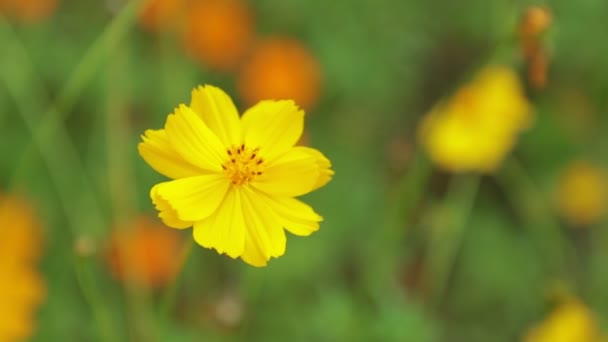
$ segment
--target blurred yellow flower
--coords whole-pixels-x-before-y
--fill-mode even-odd
[[[196,2],[188,11],[183,32],[183,41],[190,54],[201,63],[213,69],[226,71],[235,69],[250,47],[254,35],[253,16],[249,7],[241,0],[202,0]]]
[[[32,335],[35,329],[35,314],[45,295],[45,285],[36,267],[41,251],[41,233],[39,224],[34,215],[32,208],[24,201],[18,198],[0,195],[0,341],[13,341],[26,339]]]
[[[57,0],[0,0],[0,13],[26,22],[39,22],[49,17],[55,10],[57,6]]]
[[[560,179],[557,192],[557,196],[558,204],[561,215],[569,221],[572,225],[579,226],[585,226],[590,225],[596,222],[605,214],[608,184],[602,170],[584,161],[577,161],[568,166],[563,172]]]
[[[310,192],[326,184],[333,174],[330,162],[321,152],[308,147],[294,146],[301,136],[304,125],[304,112],[291,100],[263,101],[249,109],[240,117],[230,97],[217,87],[205,86],[193,90],[190,106],[180,105],[167,119],[164,129],[147,131],[138,147],[140,155],[158,172],[175,180],[158,184],[151,189],[151,197],[164,223],[173,228],[187,228],[193,226],[194,240],[203,247],[212,248],[233,258],[241,257],[245,262],[255,266],[264,266],[271,257],[284,255],[286,243],[285,229],[296,235],[306,236],[317,230],[322,219],[312,208],[295,198]]]
[[[128,225],[115,228],[111,235],[108,257],[108,262],[112,272],[116,278],[125,282],[132,281],[135,285],[153,288],[162,287],[170,283],[182,266],[182,260],[178,257],[183,249],[183,242],[180,234],[175,231],[165,229],[163,225],[145,216],[140,216]]]
[[[542,321],[528,331],[522,342],[597,342],[601,341],[598,326],[592,312],[581,302],[574,298],[568,298],[563,302],[550,314]]]
[[[463,86],[450,98],[438,104],[423,119],[418,129],[419,139],[434,162],[448,171],[457,172],[475,171],[480,172],[491,172],[498,168],[505,157],[515,145],[519,133],[530,125],[532,118],[530,105],[525,97],[517,75],[509,68],[498,66],[490,66],[481,71],[472,82]]]
[[[321,74],[320,67],[315,57],[297,40],[286,38],[271,38],[263,41],[257,45],[249,59],[245,63],[240,74],[237,85],[241,96],[245,102],[251,105],[263,99],[292,99],[306,110],[315,105],[319,96],[321,81]]]

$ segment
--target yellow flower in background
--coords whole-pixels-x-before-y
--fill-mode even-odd
[[[423,119],[418,129],[419,138],[432,160],[441,167],[452,172],[465,172],[469,171],[490,172],[496,170],[515,144],[520,132],[530,126],[532,118],[531,107],[524,95],[520,82],[515,72],[508,68],[499,66],[491,66],[482,70],[472,82],[463,86],[450,98],[438,104]]]
[[[182,33],[185,46],[193,58],[212,69],[225,71],[234,70],[246,54],[254,38],[253,15],[247,4],[241,0],[198,0],[188,11]]]
[[[159,222],[145,216],[139,216],[127,225],[114,228],[111,234],[107,260],[114,277],[125,282],[131,281],[138,286],[153,288],[160,288],[170,283],[182,267],[182,261],[179,257],[184,245],[180,234],[172,230],[168,230]]]
[[[26,339],[32,335],[35,329],[35,314],[45,295],[45,288],[44,283],[37,269],[37,264],[41,251],[41,233],[39,224],[34,215],[32,208],[22,199],[0,195],[0,341],[14,341]]]
[[[557,192],[557,197],[560,214],[573,225],[578,226],[586,226],[597,222],[605,213],[606,205],[608,196],[607,189],[608,184],[602,170],[584,161],[577,161],[568,166],[563,172],[560,179]]]
[[[541,322],[529,330],[525,336],[522,342],[601,342],[599,328],[592,312],[581,302],[575,298],[568,298],[561,303]]]
[[[175,180],[155,185],[151,191],[151,198],[165,224],[174,228],[192,228],[195,241],[203,247],[214,249],[233,258],[241,257],[245,262],[255,266],[264,266],[271,257],[278,257],[284,254],[286,245],[285,229],[296,235],[306,236],[317,230],[322,219],[312,208],[294,197],[306,194],[326,184],[333,174],[330,162],[321,152],[308,147],[294,146],[302,134],[304,125],[304,112],[291,100],[263,101],[250,108],[240,117],[230,97],[217,87],[205,86],[193,90],[190,106],[180,105],[167,119],[164,129],[147,131],[138,147],[140,155],[158,172]]]
[[[321,72],[320,67],[315,57],[303,44],[296,40],[288,38],[275,37],[266,39],[258,43],[251,55],[244,64],[238,79],[238,90],[245,103],[252,104],[264,99],[280,99],[285,98],[292,99],[305,109],[311,109],[316,103],[319,96],[321,84]]]

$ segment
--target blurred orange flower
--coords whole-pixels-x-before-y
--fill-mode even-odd
[[[26,339],[32,335],[35,329],[35,313],[45,296],[45,287],[44,282],[37,269],[36,265],[40,257],[42,240],[39,222],[35,218],[34,212],[27,202],[19,198],[4,196],[0,195],[0,341],[13,341]]]
[[[185,2],[184,0],[146,0],[139,14],[139,23],[145,28],[151,31],[161,31],[169,29],[176,25]]]
[[[241,0],[202,0],[196,2],[188,11],[183,32],[183,40],[186,48],[193,57],[201,63],[213,69],[226,71],[235,69],[248,50],[253,38],[253,16],[249,7]]]
[[[9,17],[13,17],[26,22],[37,22],[42,21],[50,16],[55,10],[57,6],[57,0],[0,0],[0,13],[1,13]]]
[[[602,170],[585,161],[578,161],[571,164],[563,171],[559,182],[557,196],[558,204],[561,215],[569,221],[572,225],[579,226],[586,226],[595,223],[605,214],[606,202],[608,195],[607,189],[608,184]]]
[[[260,42],[244,65],[238,80],[238,87],[241,97],[248,105],[252,105],[263,99],[292,99],[300,106],[308,110],[315,105],[319,96],[321,81],[321,74],[320,67],[315,57],[298,41],[287,38],[273,38]]]
[[[500,66],[491,66],[482,70],[473,81],[460,88],[452,97],[434,107],[423,119],[418,129],[419,138],[433,161],[441,167],[452,172],[465,172],[470,171],[491,172],[498,168],[503,160],[516,143],[519,133],[530,125],[532,120],[531,107],[523,92],[517,74],[509,68]]]
[[[528,331],[523,340],[525,342],[601,342],[599,330],[596,320],[592,312],[582,302],[575,298],[567,298],[564,302],[559,304],[546,318]]]
[[[125,282],[131,281],[137,285],[152,288],[159,288],[170,283],[180,270],[183,262],[181,254],[183,249],[183,240],[178,232],[166,229],[162,224],[148,217],[140,216],[133,221],[130,225],[116,229],[111,234],[108,258],[108,262],[112,272],[116,278]]]
[[[551,11],[547,7],[541,6],[531,6],[526,11],[519,25],[518,30],[522,53],[528,64],[528,78],[531,85],[539,90],[546,87],[548,70],[550,59],[549,55],[541,39],[542,34],[550,27],[553,19]]]

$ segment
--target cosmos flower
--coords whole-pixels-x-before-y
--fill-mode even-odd
[[[138,148],[145,161],[158,172],[174,180],[155,185],[151,190],[151,198],[165,224],[174,228],[192,228],[195,241],[203,247],[214,249],[233,258],[241,257],[245,262],[255,266],[264,266],[270,258],[283,255],[286,247],[285,229],[295,235],[306,236],[317,230],[322,219],[310,206],[295,198],[308,193],[326,184],[333,174],[329,160],[319,151],[308,147],[294,146],[302,134],[304,123],[304,113],[292,100],[262,101],[249,109],[240,117],[230,97],[221,90],[211,85],[194,89],[190,106],[180,105],[167,119],[164,129],[146,131]]]
[[[141,216],[136,218],[129,224],[114,229],[111,235],[108,257],[108,262],[113,275],[118,279],[126,282],[131,281],[136,285],[151,288],[163,287],[172,281],[182,267],[182,260],[178,257],[183,249],[183,242],[179,233],[172,230],[168,230],[159,222],[145,216]]]
[[[35,329],[35,313],[45,296],[45,288],[44,283],[37,269],[37,265],[40,255],[42,238],[39,223],[36,219],[32,209],[27,202],[19,198],[0,195],[0,341],[18,341],[26,339],[32,335]]]
[[[418,129],[419,139],[433,161],[438,165],[451,172],[491,172],[498,168],[505,157],[515,145],[519,133],[529,126],[532,118],[530,105],[525,97],[517,75],[509,68],[497,66],[491,66],[481,71],[472,82],[463,86],[450,98],[434,107],[423,119]]]
[[[568,298],[557,306],[546,318],[528,331],[522,342],[601,342],[600,336],[599,327],[591,310],[585,306],[582,302],[575,298]]]
[[[182,39],[186,49],[194,59],[211,69],[225,71],[234,70],[239,64],[248,50],[253,40],[254,34],[253,13],[243,0],[200,0],[192,4],[185,19]]]
[[[608,199],[608,184],[602,170],[587,162],[582,161],[578,161],[571,164],[563,171],[558,184],[557,197],[558,205],[560,214],[571,224],[575,226],[587,226],[597,222],[605,213],[606,200]]]
[[[276,98],[287,98],[292,99],[306,110],[312,108],[318,100],[321,84],[321,72],[320,67],[315,57],[303,44],[296,40],[288,38],[275,37],[266,39],[258,43],[250,57],[245,61],[238,79],[238,87],[241,97],[249,104],[253,104],[263,99]]]

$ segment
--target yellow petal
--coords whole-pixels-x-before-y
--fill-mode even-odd
[[[158,216],[162,220],[164,224],[170,227],[180,229],[184,229],[192,226],[193,223],[180,220],[177,215],[177,213],[171,206],[166,199],[165,199],[158,194],[157,191],[160,184],[158,184],[151,189],[150,196],[155,207],[159,212]]]
[[[267,265],[268,259],[260,249],[260,248],[256,242],[251,240],[252,239],[250,236],[246,236],[245,247],[242,255],[241,256],[242,260],[251,265],[257,267],[263,267]]]
[[[260,154],[267,160],[271,160],[280,155],[288,151],[300,138],[303,132],[304,120],[304,112],[298,108],[294,102],[290,100],[272,101],[269,100],[260,102],[248,110],[243,115],[242,120],[243,138],[246,146],[260,149]]]
[[[308,153],[314,157],[317,165],[319,169],[319,175],[316,182],[311,191],[319,188],[327,184],[332,178],[334,172],[331,168],[331,163],[329,159],[324,156],[321,152],[313,148],[305,147],[295,147],[296,149],[300,149]]]
[[[324,219],[319,215],[308,205],[298,199],[290,198],[283,198],[264,196],[265,203],[273,212],[282,226],[294,235],[303,236],[308,236],[319,229],[319,222]]]
[[[204,171],[184,160],[172,147],[167,137],[165,129],[159,130],[148,130],[142,136],[143,142],[139,143],[138,150],[143,159],[155,170],[163,175],[173,179],[188,177],[203,173]]]
[[[162,183],[155,186],[156,190],[156,195],[164,199],[175,212],[179,220],[187,222],[194,222],[202,220],[214,213],[223,201],[230,184],[223,174],[209,174],[204,175],[180,179]]]
[[[221,172],[223,163],[226,155],[226,149],[215,134],[209,129],[199,116],[188,107],[182,104],[173,114],[168,117],[165,126],[166,134],[174,149],[180,154],[183,159],[196,166],[202,169],[210,171]]]
[[[192,91],[192,97],[190,106],[194,112],[200,116],[211,131],[215,133],[224,146],[235,146],[241,144],[241,132],[238,112],[230,97],[222,90],[214,86],[207,85],[200,86]]]
[[[245,241],[246,245],[251,243],[255,246],[246,246],[246,248],[258,248],[267,261],[271,257],[278,257],[284,254],[286,246],[286,238],[284,230],[271,212],[268,207],[264,206],[262,200],[254,190],[246,188],[242,188],[243,215],[247,226],[247,237]]]
[[[251,183],[252,186],[265,193],[278,196],[290,197],[294,197],[302,195],[312,191],[319,178],[320,171],[315,157],[306,151],[299,148],[292,148],[289,152],[285,153],[263,170],[262,174],[256,177]]]
[[[242,212],[241,194],[239,188],[234,188],[227,192],[225,199],[218,209],[216,213],[204,220],[194,224],[193,234],[195,241],[203,247],[216,249],[218,253],[222,254],[224,253],[233,258],[237,258],[243,254],[245,243],[245,236],[246,232],[245,223]]]

